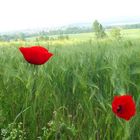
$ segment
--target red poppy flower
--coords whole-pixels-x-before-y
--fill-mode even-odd
[[[130,121],[131,117],[135,115],[136,111],[135,103],[132,97],[133,96],[127,95],[123,95],[121,96],[115,96],[113,101],[112,104],[112,111],[119,117],[124,119],[128,121],[129,119]]]
[[[46,48],[39,46],[31,46],[33,47],[29,47],[23,48],[25,47],[20,47],[19,49],[23,55],[26,61],[32,64],[37,65],[41,65],[47,62],[49,59],[53,54],[49,52],[48,51]]]

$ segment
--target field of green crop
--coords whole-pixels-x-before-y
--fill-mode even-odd
[[[40,43],[40,45],[45,45],[54,55],[47,63],[41,66],[35,66],[31,65],[26,62],[18,49],[22,45],[30,44],[26,42],[25,44],[13,44],[5,46],[0,45],[0,126],[1,130],[0,139],[5,140],[140,140],[140,135],[139,131],[140,125],[140,49],[140,30],[135,31],[124,31],[124,34],[129,36],[128,38],[124,38],[120,40],[111,39],[93,40],[81,42],[66,43],[55,45],[57,44],[46,44]],[[132,96],[136,103],[137,111],[136,115],[129,121],[126,121],[115,116],[112,111],[111,105],[114,95],[128,94]],[[30,45],[34,45],[31,41]]]

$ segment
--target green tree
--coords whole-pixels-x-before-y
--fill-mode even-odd
[[[102,38],[106,36],[105,30],[104,29],[102,25],[96,20],[95,20],[93,24],[93,29],[97,38]]]
[[[110,32],[111,36],[112,37],[116,39],[121,39],[121,29],[119,28],[113,27],[115,28],[112,28]]]

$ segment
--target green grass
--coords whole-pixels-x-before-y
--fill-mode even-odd
[[[121,35],[123,38],[134,39],[140,39],[140,29],[122,29],[121,31]],[[93,33],[79,33],[77,34],[69,34],[69,38],[72,40],[77,40],[82,41],[80,40],[88,41],[86,40],[96,39],[95,36],[95,34]],[[106,31],[106,32],[109,38],[111,38],[110,31],[110,29],[109,29],[107,30]]]
[[[140,39],[140,29],[130,29],[128,30],[122,30],[122,36],[127,37],[127,38],[132,39],[133,38],[134,39],[135,38]]]
[[[55,54],[45,65],[33,67],[25,61],[16,46],[6,47],[0,47],[0,127],[2,131],[1,139],[5,140],[10,139],[22,140],[26,138],[28,140],[37,140],[37,136],[41,140],[136,140],[140,139],[139,129],[140,107],[140,40],[132,39],[125,39],[118,41],[109,39],[97,40],[99,41],[93,40],[76,44],[66,45],[64,44],[60,46],[56,45],[49,45],[49,51]],[[123,93],[128,93],[132,95],[137,105],[137,115],[128,122],[118,118],[113,113],[111,107],[111,103],[115,95],[119,95]]]

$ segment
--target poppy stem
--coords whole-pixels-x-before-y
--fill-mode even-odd
[[[36,91],[37,85],[38,71],[38,66],[37,68],[34,64],[33,69],[33,80],[34,78],[33,82],[32,93],[32,97],[31,101],[34,102],[36,97]]]
[[[33,112],[32,111],[33,115],[33,123],[35,127],[34,128],[35,137],[37,138],[38,133],[37,118],[37,94],[36,96],[37,87],[38,73],[38,67],[34,65],[33,68],[33,80],[34,78],[33,83],[31,94],[32,94],[31,97],[32,110]]]

